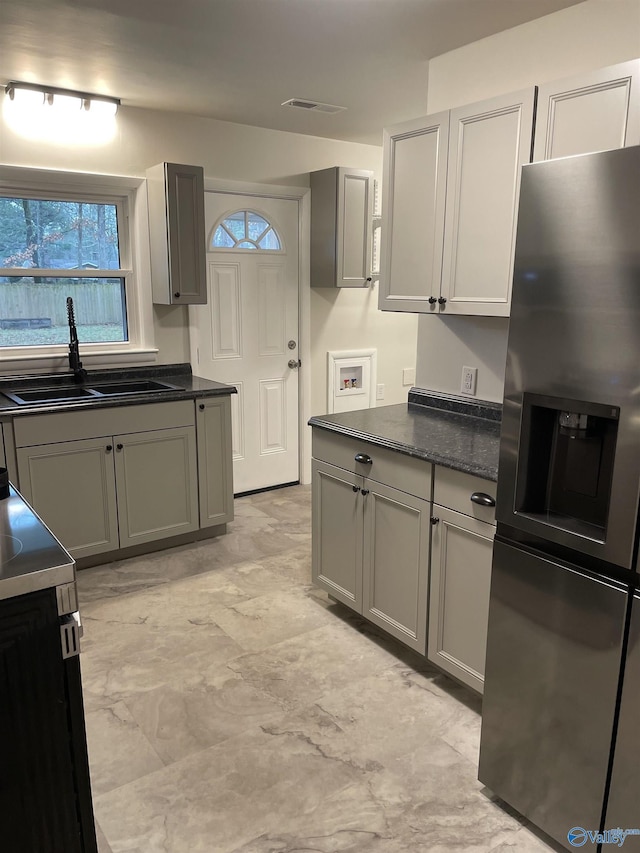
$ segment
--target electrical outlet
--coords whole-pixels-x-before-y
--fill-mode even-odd
[[[477,368],[473,367],[463,366],[462,370],[461,385],[461,393],[472,396],[475,396],[476,392],[477,376]]]
[[[376,389],[376,400],[382,400],[384,399],[385,391],[385,385],[383,384],[377,384]]]

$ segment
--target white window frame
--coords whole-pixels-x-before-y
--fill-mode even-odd
[[[275,224],[264,212],[252,207],[230,209],[219,218],[211,229],[207,238],[207,253],[232,253],[236,252],[267,255],[286,254],[286,248],[280,231]],[[247,213],[254,213],[268,223],[268,227],[260,234],[261,239],[270,228],[275,234],[280,244],[280,249],[266,249],[256,245],[252,248],[237,246],[241,242],[246,242],[258,243],[247,237],[236,241],[236,245],[232,247],[218,247],[214,245],[215,235],[219,227],[223,227],[232,239],[236,239],[224,224],[225,220],[231,216],[241,212],[245,214],[245,224]]]
[[[155,346],[153,319],[146,183],[140,178],[0,166],[0,195],[22,197],[108,203],[117,205],[121,270],[73,270],[73,277],[124,277],[128,335],[129,341],[113,342],[80,343],[80,353],[85,367],[105,367],[113,365],[149,363],[156,360],[158,350]],[[47,345],[49,346],[0,347],[0,371],[64,371],[68,369],[68,344]],[[38,275],[57,275],[59,270],[33,270],[28,272]],[[3,267],[4,274],[25,275],[24,269],[6,271]]]

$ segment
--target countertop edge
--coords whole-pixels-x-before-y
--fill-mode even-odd
[[[379,435],[358,430],[340,424],[323,421],[321,416],[314,416],[308,422],[310,426],[339,434],[402,453],[402,454],[448,468],[470,474],[492,482],[497,482],[497,470],[481,466],[475,463],[444,456],[431,450],[397,442]]]

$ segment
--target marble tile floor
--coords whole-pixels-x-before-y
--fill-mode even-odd
[[[88,743],[100,853],[423,853],[504,853],[539,853],[559,849],[492,797],[475,778],[480,725],[480,699],[311,585],[310,488],[298,486],[239,499],[227,536],[81,571],[78,579],[85,632],[82,663]]]

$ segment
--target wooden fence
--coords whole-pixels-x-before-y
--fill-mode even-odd
[[[38,284],[31,282],[14,282],[0,283],[0,319],[35,318],[51,319],[51,326],[67,326],[66,300],[69,295],[73,298],[75,319],[78,325],[121,324],[124,316],[124,289],[120,280],[98,282],[85,279],[49,284]]]

